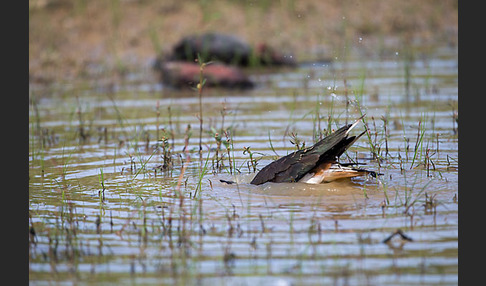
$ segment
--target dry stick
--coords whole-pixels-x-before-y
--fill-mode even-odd
[[[203,123],[202,102],[202,89],[204,84],[203,73],[204,68],[206,64],[201,62],[201,59],[198,53],[198,60],[200,67],[199,82],[197,86],[198,93],[199,99],[199,120],[200,124],[199,137],[199,157],[201,163],[202,161],[202,131]]]
[[[174,129],[173,129],[171,108],[172,107],[168,106],[168,114],[169,118],[168,119],[169,129],[171,137],[172,142],[171,143],[171,148],[174,149],[174,142],[175,140]]]
[[[230,174],[233,174],[232,166],[232,162],[231,158],[230,149],[231,138],[228,137],[228,133],[226,131],[224,132],[227,139],[226,138],[227,145],[226,143],[227,152],[229,163]]]
[[[385,151],[386,149],[385,157],[389,156],[388,141],[388,136],[387,127],[388,119],[384,116],[382,116],[382,119],[384,123],[384,129],[385,145]]]
[[[184,206],[183,205],[183,200],[184,198],[180,189],[182,182],[183,177],[188,164],[190,163],[190,156],[187,156],[186,158],[186,162],[183,164],[181,172],[178,179],[178,183],[176,189],[177,195],[179,196],[180,200],[180,207]]]
[[[430,172],[429,174],[430,166],[430,162],[431,162],[429,154],[430,149],[428,148],[427,148],[425,156],[425,162],[427,173],[427,177],[430,177]]]
[[[190,128],[189,124],[186,130],[185,143],[184,151],[186,158],[186,160],[183,165],[179,176],[178,181],[176,188],[176,192],[180,199],[180,207],[184,206],[183,205],[183,197],[182,193],[180,189],[185,171],[190,162],[191,158],[190,158],[188,146],[189,142],[189,136],[188,136]]]
[[[221,155],[221,159],[218,158],[220,149],[221,147],[221,138],[217,132],[215,135],[216,143],[217,141],[216,156],[216,169],[220,172],[223,166],[223,154]],[[222,102],[222,108],[223,108],[221,112],[222,119],[221,126],[221,130],[220,128],[221,133],[223,133],[227,130],[224,129],[226,110],[226,107],[225,102]],[[221,165],[220,167],[220,163],[221,161]]]

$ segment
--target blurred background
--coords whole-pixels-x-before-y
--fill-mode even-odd
[[[77,1],[63,0],[29,0],[29,75],[31,81],[42,82],[104,76],[122,75],[128,71],[149,68],[157,55],[169,52],[172,46],[184,36],[212,31],[234,34],[254,46],[260,43],[266,43],[277,49],[294,53],[298,61],[310,61],[318,59],[331,59],[339,61],[346,57],[364,57],[387,58],[407,47],[417,48],[423,53],[432,53],[437,46],[457,47],[458,31],[458,0],[433,1],[421,0],[403,1],[399,0],[383,1],[330,0],[324,1],[317,0],[297,1],[293,0],[271,1],[228,1],[208,0],[196,1],[174,0],[159,1],[147,0],[107,0],[99,1],[81,0]]]

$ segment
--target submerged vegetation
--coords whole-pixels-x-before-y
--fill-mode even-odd
[[[457,133],[450,117],[456,116],[457,102],[436,98],[434,104],[423,108],[427,102],[408,104],[389,94],[383,98],[396,104],[383,109],[380,101],[372,101],[364,85],[357,85],[358,89],[349,88],[347,101],[341,88],[334,88],[332,96],[318,87],[315,95],[302,96],[297,102],[287,89],[257,91],[266,95],[244,100],[240,95],[220,97],[217,90],[194,89],[195,96],[183,98],[153,98],[150,93],[138,93],[139,106],[133,106],[132,92],[120,91],[113,97],[100,93],[90,97],[40,103],[35,90],[31,91],[30,118],[29,170],[30,180],[29,223],[31,279],[41,281],[51,276],[60,281],[83,279],[102,281],[116,279],[117,283],[143,280],[182,284],[219,279],[225,281],[250,275],[259,281],[284,276],[291,281],[310,282],[327,277],[332,281],[365,277],[371,281],[393,281],[401,272],[422,277],[436,273],[445,281],[455,281],[457,252],[457,167]],[[341,159],[358,163],[384,174],[380,179],[359,179],[307,187],[300,184],[269,185],[261,188],[249,187],[251,175],[276,158],[311,144],[365,113],[364,123],[356,127],[368,132]],[[448,246],[434,255],[426,250],[439,229]],[[388,261],[398,263],[405,259],[424,261],[421,273],[404,266],[389,266]],[[368,260],[382,261],[378,269],[361,265]],[[406,244],[413,243],[423,249],[418,253],[408,252]],[[373,78],[349,78],[347,82],[374,82]],[[442,265],[435,262],[433,256],[453,261]],[[401,90],[401,85],[380,88]],[[412,240],[404,239],[394,233],[401,233]],[[359,250],[345,250],[355,244]],[[238,181],[229,186],[226,181]]]

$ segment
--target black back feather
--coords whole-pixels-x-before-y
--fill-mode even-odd
[[[255,185],[259,185],[268,182],[297,182],[317,165],[327,161],[335,161],[360,137],[366,132],[364,132],[357,136],[347,137],[349,131],[361,118],[353,124],[349,124],[340,128],[336,131],[310,147],[305,149],[296,151],[286,156],[282,157],[266,166],[256,175],[250,183]]]

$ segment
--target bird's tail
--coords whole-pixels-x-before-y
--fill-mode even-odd
[[[345,134],[348,135],[351,130],[364,118],[366,114],[363,115],[354,122],[347,130]]]

